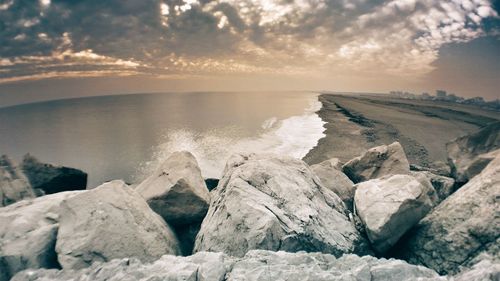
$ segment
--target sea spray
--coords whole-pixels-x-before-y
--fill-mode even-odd
[[[141,164],[137,173],[136,180],[139,181],[150,174],[174,151],[186,150],[191,152],[198,161],[204,178],[220,178],[227,158],[234,153],[272,153],[294,157],[299,159],[305,156],[318,142],[324,136],[324,122],[316,113],[322,105],[317,96],[312,96],[309,105],[302,114],[279,120],[275,116],[263,121],[262,131],[258,136],[242,138],[238,136],[238,128],[233,127],[219,128],[201,132],[184,129],[170,130],[165,133],[162,141],[154,150],[152,159]]]

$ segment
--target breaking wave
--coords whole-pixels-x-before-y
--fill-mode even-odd
[[[263,130],[258,136],[242,138],[238,133],[238,128],[229,128],[215,129],[203,132],[198,132],[182,129],[168,131],[163,137],[164,141],[154,149],[152,160],[144,163],[140,166],[137,178],[139,180],[150,174],[173,152],[183,150],[189,151],[196,157],[205,178],[220,178],[226,160],[231,154],[240,152],[273,153],[280,155],[286,155],[297,158],[303,158],[318,142],[324,135],[324,122],[316,113],[322,105],[317,96],[311,100],[310,105],[302,114],[279,120],[275,117],[267,119],[261,126]]]

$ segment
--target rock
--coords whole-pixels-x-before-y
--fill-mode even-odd
[[[354,183],[358,183],[364,181],[381,177],[388,175],[405,174],[409,174],[410,170],[408,160],[402,147],[397,141],[387,146],[385,145],[372,148],[367,151],[362,155],[349,161],[342,167],[343,171]]]
[[[141,196],[122,181],[112,181],[63,201],[60,208],[59,230],[57,236],[56,250],[59,262],[63,268],[76,269],[86,267],[97,261],[102,262],[117,258],[135,257],[144,262],[151,262],[166,254],[176,254],[180,252],[177,239],[171,229],[157,214],[153,212]]]
[[[467,265],[481,253],[487,252],[493,255],[496,259],[500,258],[500,239],[498,235],[500,231],[500,214],[498,202],[500,195],[500,156],[496,157],[482,172],[450,196],[425,217],[405,239],[401,241],[400,250],[400,255],[412,263],[418,263],[434,269],[442,274],[451,273],[456,273],[461,265]]]
[[[172,280],[195,281],[224,281],[229,267],[232,263],[231,259],[220,253],[208,253],[204,252],[188,257],[183,257],[166,255],[151,263],[141,263],[140,259],[134,258],[116,259],[106,263],[95,263],[90,267],[78,270],[33,270],[25,271],[15,276],[12,281],[23,281],[28,280],[49,281],[63,281],[70,280],[81,281],[85,280],[100,281],[118,281],[155,280]]]
[[[169,224],[178,225],[184,225],[202,221],[208,209],[210,198],[209,192],[206,186],[197,162],[193,155],[186,151],[173,153],[161,166],[154,174],[137,186],[136,191],[144,197],[152,209],[163,217]]]
[[[354,195],[354,184],[341,170],[341,166],[337,158],[332,158],[334,159],[327,160],[321,163],[311,166],[311,168],[318,177],[325,187],[329,189],[339,196],[349,209],[352,210],[353,199]]]
[[[95,264],[91,267],[76,271],[68,270],[27,270],[16,275],[12,281],[43,281],[50,280],[55,281],[70,280],[81,281],[85,280],[102,281],[169,280],[203,281],[253,281],[262,280],[285,281],[303,280],[326,281],[343,281],[347,280],[366,281],[396,281],[407,280],[446,281],[447,277],[440,277],[435,271],[419,266],[411,265],[403,261],[395,260],[378,259],[373,257],[360,257],[353,255],[345,255],[337,260],[333,255],[314,253],[293,253],[252,250],[242,258],[234,258],[218,253],[201,252],[189,257],[164,256],[153,263],[143,264],[138,259],[129,259],[115,260],[102,264]]]
[[[498,149],[487,153],[481,154],[477,156],[470,162],[468,166],[463,169],[463,175],[467,180],[472,178],[476,175],[480,173],[489,163],[499,155],[500,155],[500,149]],[[461,183],[465,182],[463,178]]]
[[[439,199],[437,203],[441,202],[445,199],[455,191],[455,180],[451,178],[443,176],[437,175],[427,171],[417,172],[412,171],[410,174],[417,177],[422,176],[429,180],[434,188]]]
[[[294,252],[303,250],[313,252],[317,251],[339,255],[346,253],[358,253],[363,254],[369,252],[365,240],[355,228],[353,222],[349,221],[349,214],[340,198],[330,190],[326,189],[303,161],[292,158],[266,154],[259,155],[251,154],[247,155],[234,155],[229,159],[217,189],[213,191],[211,204],[197,237],[194,252],[207,251],[223,252],[235,256],[242,256],[251,249],[280,250]]]
[[[500,148],[500,122],[496,122],[485,127],[475,133],[458,138],[445,145],[448,155],[448,161],[452,169],[452,175],[458,183],[464,183],[466,182],[480,172],[493,158],[482,159],[483,161],[476,162],[478,156],[498,149]]]
[[[431,210],[437,200],[434,189],[427,179],[419,179],[409,175],[394,175],[368,181],[358,184],[354,198],[356,211],[365,227],[367,235],[373,246],[379,253],[384,253],[394,245],[402,236]]]
[[[477,263],[470,268],[464,270],[455,277],[455,281],[485,281],[489,280],[494,281],[500,280],[500,264],[498,260],[496,262],[490,255],[483,255]]]
[[[43,190],[45,194],[51,194],[64,191],[79,190],[85,190],[87,183],[87,174],[80,170],[72,168],[60,166],[52,166],[54,165],[39,162],[37,159],[29,154],[26,154],[24,157],[20,167],[27,177],[33,188]]]
[[[0,158],[0,207],[8,205],[24,199],[36,197],[35,193],[24,174],[20,171],[6,155],[2,155]]]
[[[205,178],[205,183],[207,187],[208,190],[211,191],[217,187],[219,180],[220,179],[211,178],[207,178],[206,180]]]
[[[442,176],[446,177],[450,177],[451,175],[451,170],[450,166],[446,163],[442,161],[436,161],[431,163],[430,162],[429,166],[422,166],[415,164],[410,164],[410,170],[413,171],[424,171],[433,173],[433,174]]]
[[[59,268],[55,247],[59,216],[59,207],[61,202],[65,199],[74,196],[80,192],[74,191],[72,192],[64,192],[33,199],[24,200],[0,209],[0,252],[0,272],[4,274],[3,279],[0,273],[0,281],[8,280],[17,272],[29,268]]]
[[[338,259],[331,255],[316,253],[292,253],[280,252],[258,251],[254,250],[249,252],[244,258],[234,264],[231,271],[228,275],[227,280],[252,280],[297,281],[305,280],[326,281],[341,281],[345,280],[368,281],[383,281],[418,280],[442,280],[437,273],[429,269],[408,264],[404,261],[379,259],[368,256],[361,257],[354,255],[345,255]]]

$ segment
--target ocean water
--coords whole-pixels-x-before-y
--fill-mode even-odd
[[[268,152],[302,158],[311,150],[324,135],[323,122],[316,113],[321,107],[317,94],[298,92],[253,92],[211,93],[165,93],[94,97],[52,101],[0,108],[0,154],[7,154],[16,161],[20,161],[23,155],[29,152],[42,161],[81,169],[89,173],[89,186],[96,186],[103,182],[114,179],[122,179],[130,183],[139,182],[150,174],[174,151],[187,150],[193,153],[199,162],[204,177],[219,178],[227,159],[231,154],[241,152]]]

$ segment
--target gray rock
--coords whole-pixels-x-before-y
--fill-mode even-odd
[[[368,181],[358,184],[355,195],[355,209],[365,227],[367,235],[373,246],[379,253],[384,253],[394,245],[402,236],[431,210],[437,200],[434,189],[430,183],[426,178],[418,178],[408,175],[394,175]]]
[[[481,253],[488,252],[498,259],[500,255],[499,247],[500,243],[500,209],[498,203],[500,196],[500,156],[496,157],[480,174],[476,176],[445,200],[422,220],[400,246],[401,256],[413,263],[419,263],[434,269],[442,274],[451,273],[456,273],[461,265],[467,265]]]
[[[40,162],[34,157],[27,153],[24,157],[20,167],[27,177],[33,188],[43,190],[45,194],[51,194],[59,192],[75,190],[85,190],[87,183],[87,174],[80,170],[62,166],[56,166],[49,164]]]
[[[418,177],[422,176],[429,180],[434,188],[439,199],[437,203],[441,202],[445,199],[455,191],[455,179],[439,175],[437,175],[427,171],[417,172],[411,171],[411,175]]]
[[[59,216],[59,207],[61,202],[65,199],[74,196],[80,192],[75,191],[73,192],[65,192],[46,196],[34,199],[24,200],[0,209],[0,273],[0,281],[8,280],[17,272],[29,268],[58,268],[57,255],[55,251],[55,247]]]
[[[500,262],[488,255],[484,255],[479,258],[479,261],[470,268],[466,268],[455,277],[455,281],[496,281],[500,280]]]
[[[234,155],[229,159],[217,189],[213,191],[211,204],[197,237],[194,252],[209,251],[222,252],[236,256],[242,256],[251,249],[281,250],[293,252],[298,251],[317,251],[339,255],[346,253],[368,253],[366,240],[362,237],[348,218],[349,214],[340,198],[330,190],[326,189],[303,161],[292,158],[266,154],[262,155],[248,154],[250,155]]]
[[[189,151],[174,152],[158,169],[156,172],[137,186],[136,191],[144,197],[152,209],[163,217],[169,224],[178,225],[183,225],[202,221],[207,212],[210,199],[209,193],[197,162],[193,155]]]
[[[168,280],[205,281],[253,281],[262,280],[285,281],[303,280],[326,281],[418,281],[446,281],[447,277],[440,277],[435,271],[419,266],[411,265],[399,260],[388,260],[365,256],[345,255],[337,260],[333,255],[314,253],[292,253],[255,250],[249,252],[242,258],[234,258],[218,253],[201,252],[189,257],[165,256],[151,264],[143,264],[136,259],[128,259],[116,260],[103,264],[94,264],[92,267],[76,271],[70,270],[27,270],[16,275],[12,281],[49,281],[69,280],[80,281],[88,280],[99,281]]]
[[[479,173],[493,158],[489,157],[481,159],[476,159],[479,155],[487,153],[495,150],[500,149],[500,121],[487,126],[475,133],[458,138],[452,141],[446,145],[448,156],[448,161],[452,169],[452,175],[458,183],[464,183]]]
[[[402,146],[397,141],[389,145],[384,145],[372,148],[367,151],[362,155],[351,160],[344,164],[342,168],[344,173],[355,183],[357,183],[389,175],[404,174],[410,174],[410,166]]]
[[[63,201],[60,208],[59,230],[57,236],[56,250],[59,262],[63,268],[76,269],[86,267],[97,261],[108,261],[116,258],[135,257],[145,262],[151,262],[166,254],[179,254],[179,247],[177,238],[168,225],[157,214],[153,212],[141,196],[122,181],[112,181]]]
[[[422,166],[415,164],[410,164],[410,170],[413,171],[424,171],[434,173],[432,174],[448,177],[452,176],[451,175],[451,167],[446,163],[442,161],[436,161],[431,163],[427,166]]]
[[[23,281],[27,280],[34,281],[56,281],[60,280],[87,281],[125,281],[148,280],[211,281],[224,281],[226,274],[233,262],[230,258],[220,253],[211,253],[203,252],[187,257],[183,257],[166,255],[151,263],[143,263],[137,258],[116,259],[106,263],[95,263],[90,267],[78,270],[27,270],[15,276],[12,280]]]
[[[24,174],[19,170],[16,166],[5,154],[0,157],[0,207],[8,205],[24,199],[32,198],[36,197],[35,193]]]
[[[349,209],[352,211],[352,207],[354,194],[354,183],[342,172],[340,163],[337,158],[332,158],[334,159],[327,160],[321,163],[311,166],[311,168],[318,177],[325,187],[329,189],[339,196]]]

